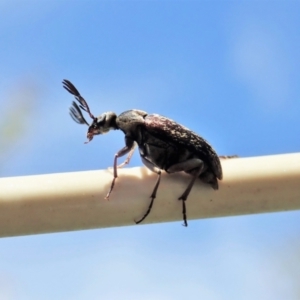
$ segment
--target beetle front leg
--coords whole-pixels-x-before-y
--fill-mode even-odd
[[[136,145],[135,142],[129,153],[127,157],[124,162],[117,166],[118,170],[120,168],[122,168],[126,165],[129,164],[130,161],[133,154],[135,150]]]
[[[129,137],[125,136],[125,142],[126,146],[117,152],[115,155],[113,167],[114,171],[114,177],[112,181],[110,189],[107,194],[105,198],[106,199],[108,200],[111,193],[114,187],[115,181],[118,176],[117,173],[117,159],[125,155],[133,149],[134,151],[134,140],[133,140]]]

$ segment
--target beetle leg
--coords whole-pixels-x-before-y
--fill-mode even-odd
[[[170,168],[168,168],[167,172],[172,173],[174,172],[187,171],[194,169],[196,170],[191,174],[193,177],[186,189],[183,193],[178,199],[178,200],[182,200],[182,211],[184,224],[182,225],[186,227],[188,226],[187,222],[186,211],[186,207],[185,202],[193,186],[195,181],[199,176],[205,169],[205,165],[202,160],[201,160],[197,158],[193,158],[183,162],[172,165]]]
[[[140,220],[134,222],[137,224],[141,223],[149,214],[152,208],[154,201],[154,200],[156,197],[157,190],[160,183],[161,173],[161,171],[160,171],[156,174],[158,174],[157,180],[153,191],[150,197],[151,197],[151,201],[149,206],[148,209],[144,215]]]
[[[129,164],[130,161],[133,154],[135,150],[136,145],[135,142],[129,153],[125,161],[119,165],[118,164],[117,168],[121,168],[128,164]]]
[[[228,159],[237,158],[240,156],[236,155],[229,155],[223,156],[223,155],[218,157],[221,159]]]
[[[125,155],[133,149],[134,151],[134,140],[127,136],[125,136],[125,142],[126,146],[120,150],[115,154],[113,167],[114,171],[114,177],[112,181],[110,189],[107,194],[105,198],[106,199],[108,200],[111,193],[114,187],[115,181],[118,176],[117,173],[117,159]],[[133,154],[133,151],[132,152]]]
[[[137,224],[141,223],[149,214],[152,208],[154,201],[154,200],[156,197],[157,191],[160,183],[161,175],[161,170],[158,168],[145,158],[141,156],[141,158],[144,164],[152,171],[158,174],[157,180],[154,188],[150,197],[151,199],[150,205],[149,205],[148,209],[144,215],[140,220],[134,222]]]

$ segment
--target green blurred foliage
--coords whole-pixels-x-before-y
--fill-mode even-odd
[[[0,122],[0,135],[1,139],[0,146],[0,161],[3,163],[10,158],[11,150],[19,144],[26,136],[30,127],[30,122],[34,116],[39,97],[41,96],[41,90],[38,84],[35,80],[27,79],[21,79],[14,82],[14,87],[3,91],[2,96],[4,97]]]

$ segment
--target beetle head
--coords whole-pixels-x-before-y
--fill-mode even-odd
[[[102,114],[96,118],[94,118],[92,123],[89,127],[87,134],[88,142],[92,140],[94,135],[104,134],[111,130],[113,130],[117,129],[116,120],[117,117],[115,113],[111,112],[107,112]]]

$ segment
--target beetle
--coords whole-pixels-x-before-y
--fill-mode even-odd
[[[80,124],[86,124],[88,127],[87,136],[88,140],[86,143],[90,142],[94,136],[106,133],[112,130],[122,130],[125,136],[125,146],[115,154],[114,158],[113,169],[114,176],[109,190],[105,198],[108,199],[114,187],[116,178],[118,177],[117,168],[129,163],[131,157],[137,143],[142,162],[146,167],[157,174],[157,179],[153,190],[150,197],[151,199],[148,209],[141,219],[134,222],[137,224],[141,223],[149,214],[152,208],[160,182],[162,169],[168,173],[172,173],[184,171],[192,176],[192,177],[187,187],[179,198],[182,202],[183,225],[188,227],[186,212],[186,207],[185,203],[197,177],[203,182],[209,184],[213,189],[218,190],[218,180],[222,180],[222,169],[219,156],[207,141],[194,132],[172,120],[163,116],[156,114],[149,114],[145,111],[134,109],[123,112],[118,116],[113,112],[106,112],[97,117],[92,114],[87,103],[75,87],[70,81],[65,79],[62,83],[64,88],[75,97],[79,105],[74,100],[70,109],[70,114],[73,120]],[[118,158],[128,154],[127,158],[121,165],[117,165]],[[82,111],[86,111],[92,120],[90,125],[84,117]]]

